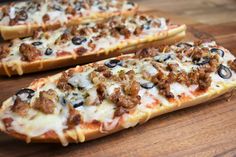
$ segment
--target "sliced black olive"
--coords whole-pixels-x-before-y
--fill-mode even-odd
[[[22,10],[16,14],[19,16],[17,16],[17,20],[22,21],[23,21],[27,20],[28,16],[26,11]]]
[[[210,58],[207,56],[203,57],[201,59],[197,59],[193,60],[193,63],[200,66],[200,65],[204,65],[210,62]]]
[[[59,5],[53,5],[53,7],[52,8],[58,11],[62,11],[63,10],[61,6]]]
[[[154,57],[155,61],[160,62],[164,62],[170,59],[171,59],[171,55],[169,54],[165,54],[167,55],[158,56]]]
[[[26,88],[19,90],[16,94],[16,96],[20,96],[22,94],[28,94],[27,97],[27,99],[31,99],[34,95],[35,91],[31,89]]]
[[[104,63],[107,67],[112,68],[116,67],[117,65],[122,66],[123,65],[122,61],[115,59],[114,60],[110,60]]]
[[[128,1],[127,4],[133,6],[135,5],[134,2],[132,2]]]
[[[74,108],[77,108],[83,105],[84,103],[82,100],[80,103],[74,104],[73,105]]]
[[[150,20],[148,20],[147,23],[142,25],[142,28],[148,30],[150,29],[150,26],[152,21]]]
[[[224,51],[220,49],[214,48],[213,47],[210,51],[213,53],[216,53],[222,57],[224,57]]]
[[[32,44],[33,46],[37,46],[42,45],[42,42],[38,41],[37,42],[33,42]]]
[[[80,37],[76,36],[72,38],[72,43],[75,45],[81,45],[82,43],[87,41],[88,40],[84,37]]]
[[[178,43],[177,46],[178,47],[183,47],[181,46],[188,48],[192,47],[194,46],[188,43],[186,43],[180,42],[182,43]]]
[[[54,51],[50,48],[47,48],[45,52],[45,55],[49,55],[48,56],[52,54],[53,52]]]
[[[154,83],[150,82],[146,83],[140,84],[141,87],[147,89],[151,89],[156,85]]]
[[[228,79],[231,78],[232,74],[231,70],[227,67],[221,64],[220,65],[218,69],[218,71],[217,71],[219,76],[224,79]]]

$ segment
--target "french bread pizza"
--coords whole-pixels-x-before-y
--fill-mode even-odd
[[[42,78],[34,81],[26,88],[17,91],[15,95],[6,100],[2,105],[0,111],[0,130],[19,139],[26,140],[26,142],[61,142],[65,147],[69,143],[75,143],[82,142],[94,139],[143,123],[156,116],[169,112],[199,104],[212,99],[232,90],[236,87],[236,59],[229,51],[212,41],[208,42],[193,42],[179,43],[175,45],[141,49],[134,54],[128,54],[105,60],[76,67],[50,77]]]
[[[134,3],[123,0],[34,0],[30,1],[16,2],[9,3],[5,5],[0,6],[0,27],[1,35],[5,40],[23,37],[31,36],[35,31],[40,29],[45,31],[59,28],[64,25],[69,25],[67,26],[75,25],[86,22],[101,20],[109,17],[122,15],[123,16],[133,15],[138,10],[138,5]]]
[[[10,76],[16,74],[21,75],[24,73],[30,73],[62,67],[86,63],[103,59],[116,55],[121,54],[121,52],[128,52],[137,47],[144,46],[156,41],[156,43],[161,40],[160,44],[168,44],[169,41],[177,41],[184,37],[186,26],[184,25],[173,24],[164,18],[155,17],[148,15],[136,15],[127,17],[119,16],[110,18],[101,22],[92,22],[80,25],[69,27],[63,27],[56,30],[45,32],[41,31],[37,32],[31,37],[20,39],[16,39],[0,44],[0,75],[6,75]]]

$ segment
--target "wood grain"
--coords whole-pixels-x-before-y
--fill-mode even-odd
[[[150,157],[162,156],[181,157],[198,156],[202,157],[207,156],[236,156],[236,96],[232,96],[230,101],[227,101],[228,96],[226,95],[209,102],[193,107],[160,116],[151,120],[145,124],[96,140],[80,144],[73,144],[65,148],[55,144],[26,144],[0,133],[0,157],[10,156],[17,157],[24,157],[29,156],[40,157],[44,156],[63,157],[80,157],[85,156],[100,157],[109,157],[152,156]],[[176,22],[181,23],[186,23],[188,26],[188,32],[185,40],[190,40],[210,38],[214,39],[220,44],[231,50],[236,56],[236,21],[235,17],[236,13],[236,0],[223,1],[217,0],[210,0],[206,1],[202,0],[195,1],[189,0],[181,0],[177,1],[171,0],[135,0],[142,5],[141,10],[149,13],[167,17]],[[20,77],[14,77],[10,78],[0,77],[0,102],[15,93],[17,89],[27,86],[32,80],[41,77],[54,74],[65,69],[60,69],[42,73],[30,74]]]

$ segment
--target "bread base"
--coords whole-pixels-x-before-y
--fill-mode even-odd
[[[219,90],[218,91],[214,90],[208,91],[204,94],[199,96],[192,100],[183,102],[179,104],[176,104],[170,107],[171,106],[163,106],[160,108],[156,108],[152,110],[151,111],[149,116],[146,114],[139,112],[136,114],[132,115],[132,118],[128,120],[132,123],[136,122],[138,122],[134,124],[141,124],[145,122],[150,119],[160,115],[181,109],[189,107],[206,102],[224,94],[231,91],[236,88],[236,83],[232,84],[229,84],[225,85]],[[68,143],[77,143],[91,140],[99,138],[125,129],[120,122],[114,129],[105,133],[102,133],[99,128],[93,129],[85,129],[81,130],[81,132],[77,132],[76,130],[68,130],[65,134],[65,138],[67,139]],[[42,136],[32,137],[30,140],[24,135],[19,134],[14,132],[10,132],[2,130],[4,132],[18,139],[28,141],[26,142],[45,143],[59,143],[61,142],[58,136],[52,136],[48,137]],[[83,138],[79,138],[79,134],[80,136],[82,132],[83,136]],[[134,125],[130,127],[134,127],[136,125]],[[70,135],[74,135],[73,137]]]

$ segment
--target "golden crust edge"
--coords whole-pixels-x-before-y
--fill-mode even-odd
[[[109,49],[99,53],[99,54],[95,53],[82,56],[78,56],[76,59],[71,56],[66,56],[53,59],[42,60],[33,62],[22,62],[24,63],[18,62],[21,66],[21,71],[24,72],[20,74],[17,70],[7,66],[6,64],[0,63],[0,75],[6,75],[10,77],[12,75],[21,75],[26,73],[30,73],[44,71],[58,68],[71,66],[73,65],[84,64],[101,60],[117,56],[123,54],[131,53],[135,50],[146,47],[153,46],[158,46],[163,45],[172,44],[183,39],[185,35],[186,25],[182,25],[170,31],[157,35],[154,37],[150,38],[145,41],[137,41],[137,43],[128,44],[127,46],[122,46],[125,48],[118,48],[123,45],[122,44],[117,46],[115,49]]]

